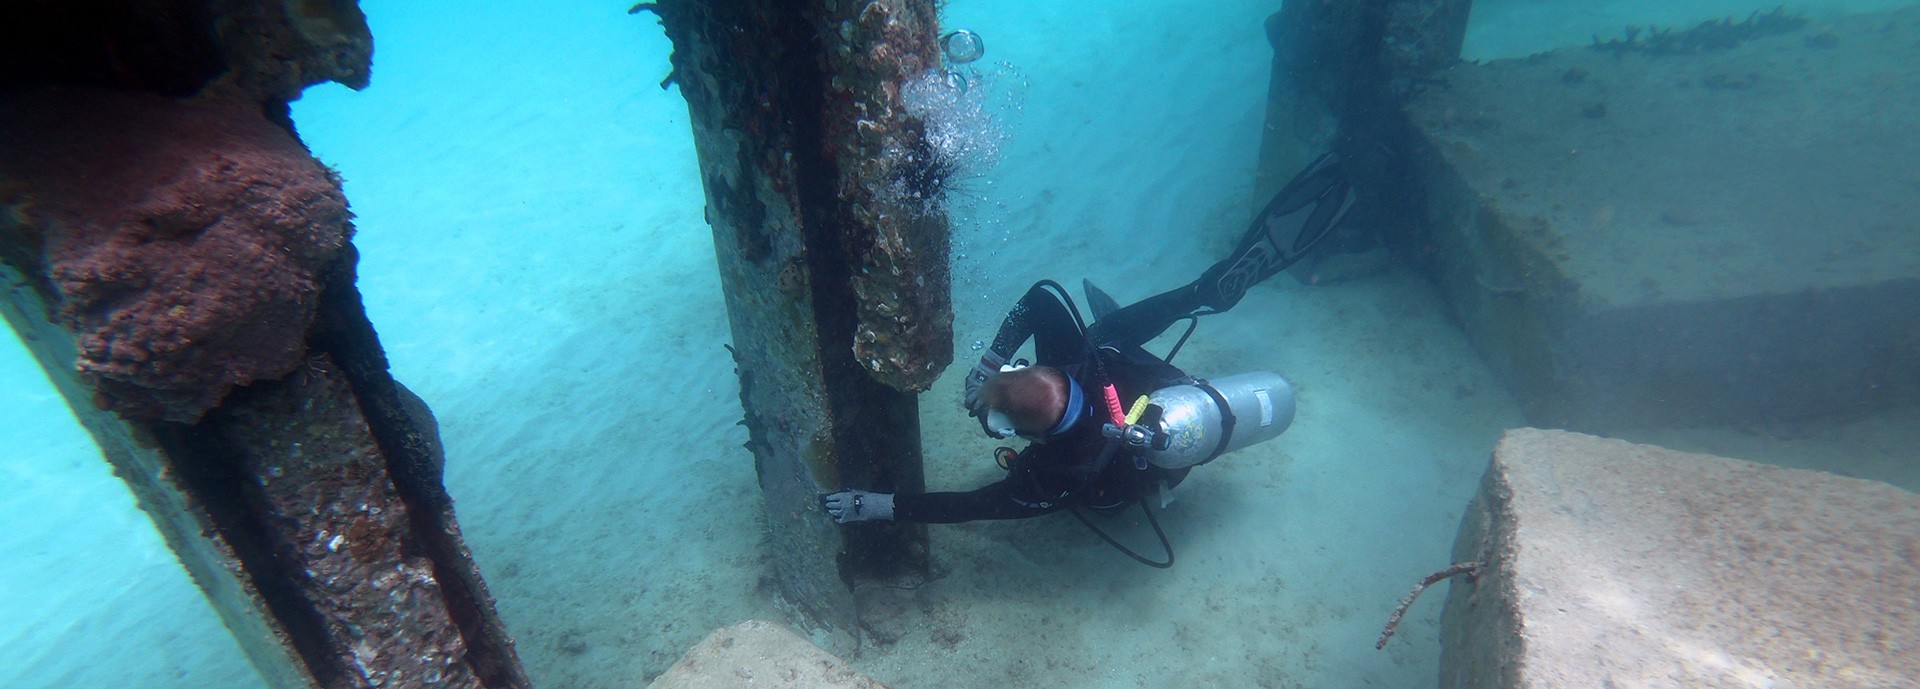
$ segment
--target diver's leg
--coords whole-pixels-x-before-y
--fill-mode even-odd
[[[1269,278],[1296,262],[1330,233],[1354,203],[1352,187],[1341,171],[1337,159],[1330,153],[1316,160],[1289,182],[1267,205],[1251,225],[1233,254],[1208,269],[1197,284],[1204,304],[1217,311],[1226,311],[1236,304],[1251,286]]]
[[[1286,186],[1268,205],[1261,218],[1255,221],[1232,256],[1211,266],[1199,280],[1123,308],[1104,317],[1089,327],[1088,339],[1098,346],[1139,346],[1161,334],[1176,321],[1203,308],[1224,312],[1239,302],[1247,288],[1278,273],[1304,255],[1340,221],[1352,203],[1351,189],[1330,153],[1316,161]]]
[[[1142,345],[1163,333],[1174,323],[1204,307],[1198,281],[1148,298],[1114,311],[1088,327],[1087,339],[1096,345],[1123,348]]]

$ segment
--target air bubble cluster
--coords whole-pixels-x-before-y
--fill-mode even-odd
[[[940,45],[946,59],[953,64],[964,64],[973,62],[983,57],[985,49],[983,39],[971,31],[962,29],[949,32],[940,37]]]
[[[896,152],[902,164],[892,192],[924,212],[934,213],[946,211],[946,200],[956,183],[964,181],[982,176],[997,163],[1005,134],[996,116],[992,88],[996,84],[991,77],[969,68],[970,75],[951,68],[929,70],[902,85],[901,98],[907,112],[922,123],[923,135],[917,145]]]

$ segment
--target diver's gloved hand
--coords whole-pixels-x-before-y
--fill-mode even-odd
[[[840,524],[873,520],[892,520],[894,511],[894,495],[853,490],[849,490],[820,496],[821,503],[827,514]]]
[[[963,405],[969,411],[969,416],[983,416],[979,399],[980,388],[988,378],[999,372],[1007,362],[1005,358],[989,349],[974,366],[966,378]]]

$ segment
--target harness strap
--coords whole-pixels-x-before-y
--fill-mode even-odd
[[[1232,437],[1237,423],[1237,419],[1232,410],[1231,406],[1224,396],[1220,393],[1206,381],[1201,379],[1195,379],[1194,384],[1214,400],[1220,411],[1222,422],[1222,430],[1221,437],[1212,453],[1201,464],[1207,463],[1224,453]]]

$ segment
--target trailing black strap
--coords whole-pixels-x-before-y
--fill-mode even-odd
[[[1162,360],[1170,365],[1172,361],[1178,354],[1197,327],[1199,315],[1209,315],[1207,314],[1189,314],[1175,320],[1189,320],[1189,325],[1185,331],[1168,353]]]
[[[1171,568],[1175,561],[1175,556],[1171,548],[1170,542],[1143,498],[1139,503],[1161,544],[1166,554],[1166,559],[1163,563],[1149,560],[1126,547],[1099,528],[1076,508],[1071,509],[1072,514],[1097,535],[1110,545],[1142,564],[1161,569]]]

